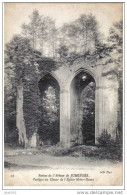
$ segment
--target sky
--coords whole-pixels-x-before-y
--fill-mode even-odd
[[[96,18],[99,24],[101,33],[105,35],[106,36],[108,35],[109,29],[112,25],[112,24],[121,20],[123,15],[122,7],[122,3],[4,3],[4,38],[5,44],[9,42],[14,34],[18,34],[21,33],[21,25],[24,23],[28,23],[29,21],[29,17],[33,11],[33,10],[37,9],[41,15],[49,16],[53,19],[54,19],[56,23],[56,27],[59,27],[66,23],[73,21],[78,18],[81,14],[88,14],[92,13]]]

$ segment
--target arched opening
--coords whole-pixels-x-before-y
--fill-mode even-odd
[[[40,103],[41,119],[38,130],[38,136],[39,142],[40,144],[49,145],[53,145],[58,143],[60,139],[60,88],[58,83],[56,79],[50,74],[46,74],[39,82],[40,98]]]
[[[95,143],[95,90],[96,86],[94,78],[88,73],[83,71],[82,71],[76,75],[73,79],[71,83],[70,90],[70,129],[71,145],[79,145],[83,144],[88,145],[94,145]]]

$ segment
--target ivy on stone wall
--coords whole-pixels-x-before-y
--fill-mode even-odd
[[[39,58],[36,60],[39,65],[38,68],[40,73],[41,72],[46,72],[50,71],[48,72],[54,71],[58,68],[58,64],[53,60],[49,58],[45,58],[47,57],[41,59]]]
[[[7,137],[11,134],[15,134],[16,126],[16,106],[12,106],[16,104],[16,96],[17,88],[21,81],[22,83],[23,81],[23,96],[24,102],[23,106],[24,118],[25,121],[27,138],[31,137],[33,133],[37,131],[40,117],[39,107],[39,103],[40,99],[39,97],[38,80],[37,80],[39,72],[38,70],[38,66],[40,66],[34,61],[38,61],[41,62],[42,58],[41,59],[41,54],[37,51],[33,51],[31,47],[30,48],[29,40],[20,36],[17,35],[13,37],[13,39],[6,45],[5,54],[5,87],[6,91],[5,110],[5,124],[6,122],[5,137]],[[44,62],[41,67],[43,72],[43,70]],[[11,120],[11,124],[9,123],[9,119]],[[13,93],[11,92],[14,91]],[[10,96],[11,93],[11,97]]]
[[[38,81],[37,79],[38,75],[36,71],[36,67],[35,67],[34,63],[27,63],[24,69],[23,90],[23,96],[24,100],[23,109],[25,122],[26,128],[26,134],[28,139],[31,138],[34,132],[37,132],[39,122],[40,118],[40,114],[41,114],[39,111],[40,100],[39,96]]]

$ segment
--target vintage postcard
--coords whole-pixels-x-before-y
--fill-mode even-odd
[[[30,188],[35,186],[42,189],[47,186],[58,186],[99,187],[123,187],[124,183],[123,178],[123,151],[124,147],[123,142],[123,136],[124,132],[123,125],[123,3],[31,3],[15,3],[3,3],[4,27],[4,187],[19,186],[20,189],[26,186]]]

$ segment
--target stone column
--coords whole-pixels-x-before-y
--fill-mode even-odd
[[[99,119],[100,115],[100,111],[99,106],[100,108],[99,101],[100,103],[99,98],[99,88],[96,87],[95,94],[95,144],[99,143],[98,142],[97,139],[99,135],[99,127],[100,123]]]
[[[113,81],[107,80],[103,77],[100,77],[96,88],[96,93],[95,106],[96,104],[95,113],[96,122],[95,129],[95,142],[97,145],[97,138],[102,135],[103,130],[107,130],[107,132],[111,135],[112,139],[116,140],[116,136],[117,118],[117,112],[118,96],[118,92],[116,83],[113,83]]]
[[[61,90],[60,93],[60,142],[63,147],[68,148],[70,147],[70,94],[69,90]]]
[[[101,134],[104,127],[104,121],[103,117],[105,116],[103,116],[104,110],[103,93],[103,78],[102,80],[101,76],[99,76],[96,83],[95,98],[95,144],[98,144],[98,140],[97,140],[98,138]]]
[[[109,134],[110,134],[112,139],[115,140],[116,140],[117,128],[117,112],[118,98],[118,94],[117,81],[110,80],[106,79],[108,80],[105,80],[105,88],[103,92],[103,105],[104,109],[103,114],[103,123],[104,129],[106,129],[108,133]]]

